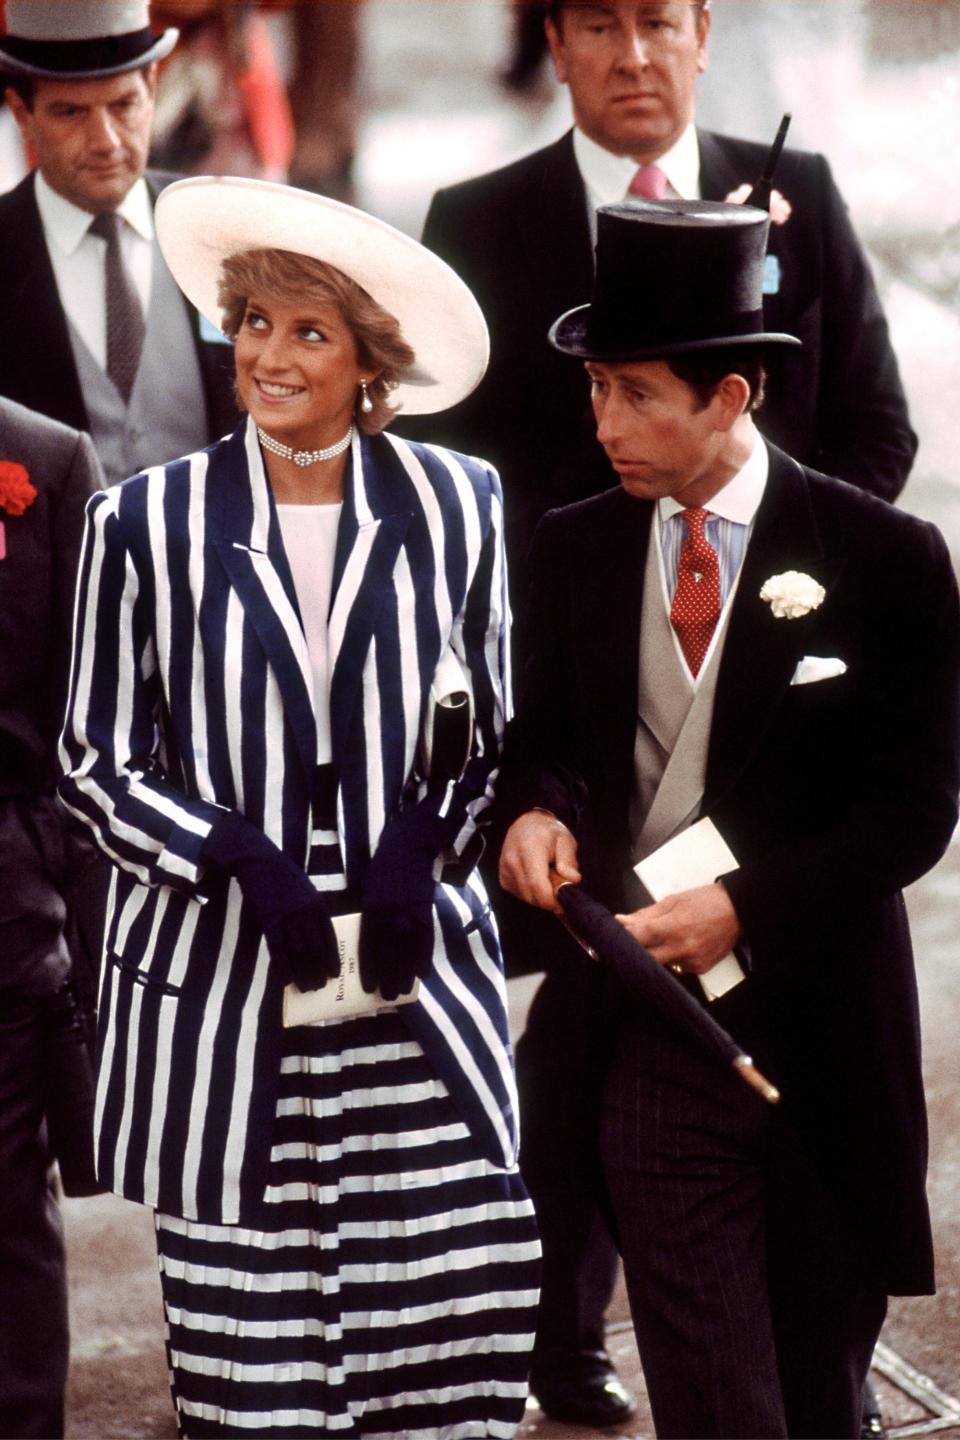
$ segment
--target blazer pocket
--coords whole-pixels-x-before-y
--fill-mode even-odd
[[[149,992],[162,996],[177,998],[181,995],[181,988],[159,979],[140,969],[130,961],[113,952],[110,956],[110,963],[118,973],[129,981]]]
[[[492,907],[488,905],[478,914],[473,916],[463,927],[463,935],[466,937],[486,926],[492,913]]]

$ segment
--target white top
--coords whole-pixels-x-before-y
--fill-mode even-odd
[[[95,217],[56,193],[37,170],[35,177],[35,193],[47,246],[63,309],[100,367],[107,368],[105,272],[106,239],[87,233]],[[144,317],[148,314],[151,291],[154,229],[151,201],[145,181],[141,178],[131,189],[116,212],[126,222],[120,229],[121,254],[139,297]]]
[[[595,226],[594,212],[598,206],[620,202],[629,198],[629,186],[638,168],[637,161],[628,156],[617,155],[599,145],[576,127],[573,138],[575,156],[590,204],[592,222]],[[695,127],[690,124],[671,149],[654,162],[666,175],[668,183],[667,196],[673,198],[700,199],[700,156]]]
[[[330,674],[327,631],[337,535],[343,503],[309,505],[277,505],[277,513],[284,545],[298,600],[314,681],[314,706],[317,730],[317,764],[327,764],[332,759],[329,698]]]

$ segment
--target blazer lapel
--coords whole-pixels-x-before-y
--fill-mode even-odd
[[[733,605],[717,685],[708,761],[704,810],[709,810],[734,786],[756,749],[784,697],[799,659],[808,651],[819,618],[816,609],[797,619],[775,618],[768,603],[760,599],[760,591],[769,577],[791,570],[808,573],[829,591],[839,566],[827,558],[813,514],[802,467],[774,447],[770,447],[770,473],[744,563]]]
[[[219,506],[214,518],[214,546],[276,676],[306,774],[311,777],[316,767],[317,740],[313,696],[313,675],[291,575],[282,544],[277,517],[252,421],[248,419],[245,426],[234,432],[220,460],[224,470],[217,491]]]
[[[520,214],[518,225],[526,259],[525,273],[534,278],[545,308],[555,317],[575,305],[590,300],[593,281],[593,255],[585,189],[576,161],[571,131],[543,152],[539,175],[532,180],[527,203]]]
[[[713,201],[723,201],[728,194],[749,178],[741,174],[736,170],[714,134],[698,128],[697,133],[700,155],[700,186],[702,198]],[[758,179],[759,175],[752,178]]]
[[[330,703],[332,748],[335,761],[346,751],[355,706],[361,698],[363,671],[381,607],[393,589],[391,577],[412,515],[408,477],[388,440],[363,438],[357,433],[351,448],[352,472],[338,532],[328,636],[331,677]]]

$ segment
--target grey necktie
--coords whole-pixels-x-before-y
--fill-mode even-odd
[[[130,275],[124,265],[120,244],[120,227],[123,222],[115,213],[105,213],[95,217],[88,232],[104,239],[107,243],[105,272],[107,356],[106,372],[128,404],[136,375],[143,343],[145,327],[141,306]]]

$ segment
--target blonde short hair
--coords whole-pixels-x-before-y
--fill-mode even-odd
[[[235,340],[244,318],[249,297],[254,293],[286,303],[307,298],[333,304],[352,333],[361,365],[380,372],[366,388],[374,409],[366,414],[357,407],[355,418],[358,427],[368,434],[378,433],[390,423],[396,412],[388,403],[388,395],[397,386],[403,372],[414,364],[415,354],[402,335],[398,321],[346,274],[329,264],[301,254],[278,249],[251,249],[228,257],[222,262],[218,292],[224,333]]]

